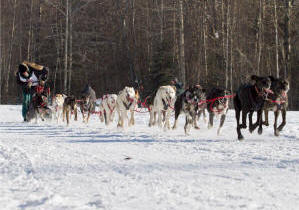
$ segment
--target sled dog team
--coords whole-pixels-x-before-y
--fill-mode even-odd
[[[169,85],[159,87],[158,90],[146,98],[146,106],[150,115],[149,126],[158,125],[166,130],[171,128],[170,121],[171,114],[174,110],[175,118],[172,128],[177,128],[177,119],[180,114],[185,114],[185,123],[184,130],[186,134],[189,134],[191,127],[198,129],[197,121],[201,114],[205,117],[205,109],[209,114],[208,128],[213,127],[213,120],[214,116],[220,117],[220,124],[216,134],[219,134],[225,120],[228,109],[229,98],[233,98],[237,125],[237,132],[239,141],[244,138],[240,130],[247,128],[247,114],[249,114],[249,131],[252,132],[258,127],[258,133],[262,134],[262,125],[269,126],[268,117],[268,111],[274,111],[274,133],[277,137],[286,123],[286,112],[288,103],[287,94],[289,88],[289,84],[287,80],[271,77],[261,77],[255,75],[251,76],[253,83],[241,85],[234,95],[227,90],[215,88],[207,91],[199,85],[195,85],[187,88],[183,93],[177,96],[175,86]],[[69,124],[72,113],[76,121],[79,106],[83,117],[83,122],[87,123],[91,114],[95,113],[99,115],[101,121],[108,125],[112,123],[116,112],[118,113],[118,127],[124,127],[127,123],[129,127],[135,124],[134,113],[138,111],[139,97],[139,92],[132,87],[126,87],[117,94],[106,94],[97,100],[94,90],[89,86],[87,86],[78,100],[73,96],[68,96],[61,94],[56,94],[53,98],[52,108],[54,116],[58,122],[61,118]],[[277,122],[280,111],[282,114],[282,122],[277,128]],[[257,121],[252,123],[252,116],[255,111],[257,112]],[[242,110],[242,121],[240,124],[240,114]],[[263,122],[262,112],[265,117]],[[130,118],[127,117],[129,112]]]

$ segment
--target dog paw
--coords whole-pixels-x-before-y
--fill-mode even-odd
[[[217,135],[220,135],[221,130],[220,127],[217,131]]]
[[[280,131],[278,129],[274,131],[275,136],[279,136],[280,135]]]
[[[208,129],[211,129],[213,127],[209,122],[208,127]]]
[[[239,141],[244,140],[244,139],[243,135],[239,135],[238,138]]]
[[[242,129],[246,129],[247,127],[247,125],[241,124],[240,127]]]
[[[282,130],[284,126],[280,126],[276,129],[279,131],[283,131]]]
[[[266,126],[269,126],[269,123],[265,121],[263,121],[262,124]]]
[[[194,126],[195,129],[199,130],[201,128],[198,126]]]

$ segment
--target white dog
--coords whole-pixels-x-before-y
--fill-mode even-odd
[[[124,127],[124,120],[125,118],[128,119],[127,113],[128,109],[131,113],[131,117],[128,123],[129,127],[130,126],[135,124],[134,115],[134,110],[136,106],[138,101],[138,97],[133,87],[125,87],[124,89],[120,91],[117,97],[116,103],[116,107],[118,114],[119,117],[118,122],[118,127]]]
[[[103,102],[103,96],[102,98],[96,99],[95,104],[95,109],[96,113],[99,113],[99,117],[101,122],[104,122],[104,109],[102,104]]]
[[[99,108],[100,114],[100,118],[102,122],[105,120],[105,124],[108,125],[112,122],[113,122],[114,117],[115,113],[116,103],[117,99],[117,95],[115,94],[106,94],[99,100],[101,100]]]
[[[150,106],[150,119],[149,126],[151,126],[155,125],[156,121],[156,113],[158,113],[158,126],[162,128],[162,114],[164,117],[164,129],[168,128],[169,129],[170,129],[170,125],[169,120],[171,111],[174,109],[174,105],[176,98],[176,91],[174,87],[169,85],[167,86],[161,86],[158,90],[155,96],[153,103],[154,104]]]
[[[63,94],[57,94],[53,97],[52,106],[54,114],[54,118],[57,120],[57,124],[59,120],[60,119],[63,113],[63,107],[64,101],[67,96]]]

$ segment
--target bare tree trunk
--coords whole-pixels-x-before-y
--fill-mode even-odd
[[[11,37],[9,53],[9,57],[7,73],[6,81],[5,86],[5,90],[4,90],[6,95],[8,94],[9,88],[8,89],[9,85],[10,76],[12,61],[12,52],[14,40],[15,28],[16,16],[16,12],[17,0],[14,0],[14,12],[12,26]]]
[[[232,18],[230,28],[230,60],[230,89],[232,94],[233,92],[233,88],[234,84],[233,77],[233,68],[235,68],[234,63],[234,58],[233,49],[234,39],[233,41],[234,36],[233,36],[235,28],[235,0],[231,0],[233,1],[231,5],[233,7],[231,8],[232,14]]]
[[[146,9],[147,15],[146,14],[147,18],[147,30],[146,34],[147,40],[147,56],[149,61],[148,64],[148,72],[152,71],[151,70],[151,64],[152,66],[151,57],[152,57],[151,54],[151,28],[150,23],[151,25],[150,16],[150,10],[149,6],[150,8],[149,0],[147,2],[147,11]]]
[[[228,0],[227,5],[226,23],[226,54],[225,58],[226,56],[225,65],[225,87],[227,90],[228,86],[228,82],[229,76],[228,77],[229,63],[229,35],[230,19],[230,0]]]
[[[257,67],[257,73],[259,76],[260,72],[260,67],[262,51],[263,41],[263,37],[262,39],[263,33],[263,17],[264,5],[263,0],[259,0],[259,10],[258,27],[258,50]]]
[[[39,50],[40,46],[40,32],[42,21],[42,3],[41,5],[42,0],[39,0],[38,3],[39,9],[39,13],[38,22],[36,26],[35,27],[35,36],[36,36],[34,57],[35,58],[34,60],[35,62],[39,62],[40,58],[40,54]]]
[[[278,49],[279,45],[278,34],[278,27],[277,10],[277,3],[276,1],[278,0],[274,0],[274,19],[275,35],[275,42],[276,58],[276,76],[278,79],[280,74],[279,69],[279,56]]]
[[[64,62],[64,92],[67,93],[68,93],[68,89],[67,85],[68,79],[68,48],[69,28],[69,0],[66,0],[66,14],[65,19],[66,17],[65,32],[65,45]]]
[[[221,14],[222,18],[221,22],[222,32],[222,50],[223,62],[222,64],[226,66],[227,61],[225,49],[225,34],[226,36],[225,29],[225,18],[224,3],[225,5],[224,0],[222,0],[221,3]],[[225,84],[224,84],[227,88],[227,70],[225,70]]]
[[[61,50],[61,52],[59,52],[59,53],[61,57],[61,59],[59,59],[60,63],[59,70],[60,68],[59,73],[59,78],[60,84],[59,83],[60,88],[60,91],[63,92],[63,86],[64,82],[63,75],[64,74],[63,67],[63,58],[64,54],[63,56],[64,39],[63,33],[64,23],[62,19],[59,20],[60,28],[59,36],[60,38],[60,46],[59,50]],[[65,92],[64,92],[65,94],[67,93]]]
[[[185,55],[184,46],[185,48],[184,39],[184,21],[183,4],[183,0],[179,0],[179,10],[180,28],[180,40],[179,44],[180,50],[180,69],[179,76],[180,74],[180,79],[185,87],[186,84],[186,80],[185,63]]]
[[[60,24],[58,23],[59,19],[58,16],[58,12],[56,9],[56,36],[57,36],[55,40],[56,48],[56,65],[53,78],[53,93],[56,93],[56,86],[57,78],[57,74],[60,64],[60,52],[61,44],[60,35],[61,37],[59,29]]]
[[[176,24],[177,12],[176,7],[177,9],[176,2],[177,1],[173,1],[173,23],[172,27],[173,26],[172,30],[173,34],[173,47],[174,45],[173,50],[173,64],[177,59],[177,40],[176,29],[177,31]]]
[[[73,42],[73,30],[72,32],[73,24],[73,18],[72,11],[72,7],[70,4],[69,8],[69,12],[70,16],[69,21],[69,60],[68,77],[68,93],[70,96],[71,90],[72,73],[73,58],[72,60],[73,53],[72,50],[73,44],[72,46]]]
[[[201,65],[202,55],[200,45],[201,47],[202,33],[202,28],[203,28],[201,24],[199,24],[200,21],[201,23],[204,21],[201,21],[200,17],[203,18],[203,15],[204,13],[202,9],[201,4],[199,1],[197,4],[197,9],[200,14],[201,11],[201,16],[199,13],[199,18],[197,19],[198,23],[196,25],[197,29],[197,35],[198,33],[197,40],[197,47],[199,48],[198,50],[197,61],[196,78],[197,84],[201,84],[202,79],[201,76]]]
[[[3,38],[2,33],[2,4],[0,1],[0,105],[2,102],[2,73],[3,61],[2,46],[2,36]]]
[[[31,0],[30,11],[30,18],[29,22],[30,26],[29,24],[28,37],[27,53],[27,60],[29,61],[31,60],[30,57],[31,44],[32,36],[32,24],[33,8],[33,0]]]
[[[205,74],[205,80],[207,84],[208,80],[208,76],[207,59],[207,47],[206,40],[207,34],[206,36],[207,30],[207,19],[206,15],[207,9],[206,1],[204,1],[204,5],[203,22],[203,42],[204,54],[204,58]]]
[[[290,33],[290,22],[292,6],[292,0],[285,0],[285,14],[284,31],[284,40],[285,58],[285,63],[284,74],[284,78],[288,78],[287,77],[289,73],[290,67],[290,56],[291,52]]]
[[[160,17],[160,22],[161,20],[160,27],[160,40],[162,44],[163,39],[163,35],[164,21],[164,0],[161,0]]]

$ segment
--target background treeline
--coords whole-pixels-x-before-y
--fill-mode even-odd
[[[299,109],[299,33],[299,0],[293,0],[0,0],[0,29],[1,33],[0,46],[1,61],[0,66],[0,103],[19,103],[21,98],[21,92],[15,81],[14,75],[19,63],[26,59],[50,67],[50,74],[49,83],[52,88],[52,92],[61,92],[78,95],[83,89],[85,84],[89,83],[95,90],[98,97],[106,93],[116,92],[137,79],[142,81],[147,95],[158,85],[167,82],[174,76],[178,77],[186,86],[199,83],[206,88],[214,86],[225,87],[230,90],[234,90],[243,82],[247,82],[251,74],[264,75],[271,75],[288,78],[291,84],[289,99],[291,109]]]

